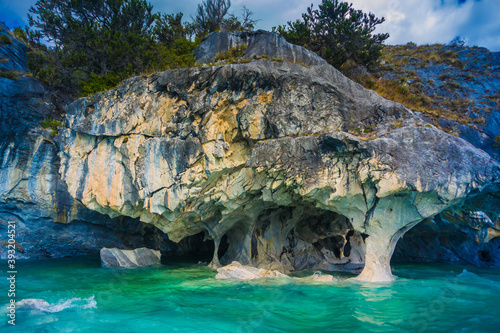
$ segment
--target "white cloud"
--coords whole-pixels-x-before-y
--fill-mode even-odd
[[[398,22],[404,20],[406,17],[407,16],[403,13],[397,11],[393,11],[389,10],[387,14],[386,21],[389,22]]]
[[[446,43],[458,35],[469,41],[469,45],[476,45],[488,47],[493,51],[500,51],[500,21],[497,16],[500,11],[500,0],[469,0],[462,4],[457,0],[445,0],[441,1],[431,0],[408,0],[404,1],[366,0],[351,0],[353,6],[367,12],[374,12],[378,17],[385,16],[387,21],[377,28],[377,32],[389,32],[390,36],[387,42],[391,44],[403,44],[410,41],[420,44],[437,42]]]

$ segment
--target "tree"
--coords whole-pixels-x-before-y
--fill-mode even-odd
[[[287,23],[287,26],[278,26],[277,31],[289,42],[303,46],[315,52],[335,67],[339,68],[350,59],[359,65],[363,65],[369,68],[374,66],[380,56],[384,41],[390,36],[386,33],[382,34],[373,34],[376,26],[384,22],[384,18],[377,18],[371,13],[367,14],[353,8],[351,4],[334,0],[323,0],[318,9],[313,9],[313,4],[308,8],[306,13],[302,14],[302,20]]]
[[[175,14],[162,14],[158,15],[155,22],[155,26],[153,32],[158,42],[172,43],[176,40],[181,39],[185,39],[191,35],[189,27],[183,24],[182,21],[183,13],[179,13]]]
[[[223,20],[222,27],[221,25],[221,30],[228,31],[252,31],[254,28],[258,20],[252,19],[253,12],[249,10],[246,6],[243,6],[241,19],[233,14],[229,14],[228,18]]]
[[[104,74],[125,69],[127,66],[131,68],[143,68],[140,56],[151,44],[151,32],[156,15],[152,13],[152,6],[144,0],[38,0],[36,4],[28,11],[36,16],[27,15],[33,38],[44,39],[53,44],[55,49],[64,65],[69,66],[75,66],[81,64],[81,69],[89,73]]]
[[[193,24],[195,28],[196,35],[199,37],[220,29],[231,5],[231,0],[205,0],[200,4],[198,4],[196,16],[193,19]]]
[[[231,0],[204,0],[197,8],[197,14],[193,19],[192,29],[197,37],[202,37],[211,32],[222,30],[225,31],[252,31],[257,21],[252,18],[253,14],[250,10],[243,6],[241,19],[234,15],[228,13],[231,4]]]
[[[30,69],[34,76],[47,83],[75,94],[91,94],[97,91],[113,88],[122,80],[135,75],[175,68],[192,66],[195,62],[192,53],[197,44],[188,38],[190,34],[189,29],[182,22],[182,13],[172,14],[160,14],[152,12],[152,5],[144,0],[40,0],[30,9],[29,22],[30,26],[27,30],[27,43],[30,48],[28,59]]]

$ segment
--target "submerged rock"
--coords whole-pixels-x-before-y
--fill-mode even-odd
[[[320,272],[316,272],[312,275],[307,277],[297,278],[296,279],[302,282],[334,282],[339,281],[333,276],[328,274],[324,274]]]
[[[101,263],[103,267],[145,267],[149,266],[158,265],[161,263],[161,256],[160,251],[156,250],[152,250],[147,248],[140,248],[132,250],[126,250],[114,248],[104,248],[100,250]]]
[[[276,270],[272,270],[252,267],[253,266],[244,265],[234,260],[231,264],[218,268],[217,271],[216,279],[229,279],[250,280],[262,278],[286,277],[286,275]]]

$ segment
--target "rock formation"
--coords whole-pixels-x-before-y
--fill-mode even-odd
[[[152,250],[144,247],[131,250],[126,250],[115,248],[105,248],[101,249],[100,253],[101,263],[103,267],[144,267],[158,265],[161,263],[161,253],[157,250]]]
[[[239,43],[248,44],[244,62],[173,70],[127,80],[115,89],[77,100],[68,107],[64,125],[54,139],[46,139],[58,154],[57,171],[42,179],[57,179],[67,200],[51,199],[50,204],[70,203],[64,210],[68,222],[74,219],[72,205],[110,219],[129,218],[157,227],[175,242],[200,233],[215,243],[212,267],[237,261],[244,265],[286,272],[303,269],[363,269],[358,279],[366,281],[391,281],[390,260],[397,242],[413,226],[444,211],[483,211],[491,217],[499,215],[500,165],[491,156],[460,138],[444,133],[401,105],[389,101],[353,82],[311,52],[289,44],[276,34],[259,31],[233,35],[221,33],[207,36],[195,53],[200,61],[213,61],[214,56]],[[5,170],[21,170],[4,157]],[[254,57],[258,52],[275,61]],[[57,193],[55,187],[42,192]],[[6,173],[6,178],[14,179],[13,173]],[[33,170],[24,164],[23,170]]]
[[[58,141],[54,140],[52,130],[40,128],[40,123],[46,119],[63,119],[53,102],[51,88],[27,74],[27,47],[12,36],[5,25],[0,22],[0,35],[8,36],[12,43],[0,45],[0,63],[0,71],[16,71],[18,79],[0,77],[0,148],[0,231],[7,236],[7,222],[16,223],[16,259],[28,258],[32,259],[97,254],[102,247],[134,248],[144,246],[160,248],[159,242],[162,241],[162,250],[175,253],[183,252],[156,228],[128,217],[122,216],[113,219],[89,209],[69,195],[66,184],[62,181],[59,174],[60,160],[60,147]],[[7,247],[5,245],[0,252],[1,259],[7,259]]]
[[[365,265],[359,280],[384,281],[392,279],[389,262],[398,239],[409,229],[421,221],[448,209],[480,209],[493,215],[498,213],[495,193],[498,189],[500,171],[498,163],[487,154],[459,138],[447,134],[425,123],[403,106],[386,100],[346,78],[332,67],[323,62],[307,61],[306,56],[316,60],[317,56],[302,48],[299,63],[255,59],[244,63],[167,71],[144,78],[137,77],[124,82],[116,89],[74,102],[69,108],[66,124],[59,137],[62,147],[60,172],[71,196],[92,210],[113,217],[123,215],[137,218],[161,228],[174,242],[202,231],[216,243],[212,265],[233,262],[287,271],[297,269],[362,264],[364,256]],[[269,40],[281,38],[273,34],[257,32],[249,40],[248,51],[257,48],[275,57],[274,44],[282,50],[284,41],[270,45]],[[223,46],[222,52],[232,44],[213,42],[225,34],[212,34],[205,39],[196,53],[204,61],[211,56],[200,56],[205,44]],[[225,235],[229,246],[223,257],[219,259],[217,248]],[[284,60],[295,61],[297,57],[282,53]]]
[[[245,266],[240,263],[235,261],[230,264],[223,267],[218,268],[217,271],[216,279],[228,279],[251,280],[265,278],[286,277],[286,275],[278,271],[252,267],[253,266]]]

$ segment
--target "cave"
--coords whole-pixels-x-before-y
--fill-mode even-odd
[[[308,270],[347,271],[358,272],[363,267],[364,253],[364,235],[354,229],[349,219],[341,214],[307,205],[298,206],[278,206],[261,210],[252,224],[247,220],[234,222],[220,239],[216,255],[211,263],[215,266],[229,264],[234,261],[259,267],[270,267],[284,271]]]

